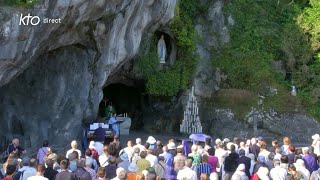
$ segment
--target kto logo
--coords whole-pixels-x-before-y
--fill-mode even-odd
[[[29,13],[27,16],[23,16],[23,14],[21,14],[20,17],[19,25],[29,25],[29,23],[34,26],[39,24],[40,22],[40,18],[37,16],[31,16]]]

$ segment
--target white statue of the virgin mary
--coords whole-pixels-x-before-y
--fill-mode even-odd
[[[164,36],[162,34],[161,37],[158,42],[158,54],[160,61],[160,63],[165,63],[166,51],[166,45],[164,40]]]

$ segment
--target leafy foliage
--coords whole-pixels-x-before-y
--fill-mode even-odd
[[[200,8],[204,8],[206,6],[200,6],[201,3],[198,3],[192,0],[185,0],[176,6],[175,16],[173,21],[170,25],[170,28],[174,35],[177,45],[177,53],[176,62],[172,65],[166,69],[167,68],[160,69],[157,54],[151,53],[156,51],[155,47],[151,48],[146,54],[139,59],[139,68],[143,75],[146,80],[146,85],[148,93],[153,95],[160,96],[172,96],[176,95],[179,91],[187,89],[190,82],[195,71],[196,66],[197,62],[197,58],[195,54],[196,34],[194,27],[194,19],[196,14],[199,13]],[[153,44],[157,43],[154,40]]]
[[[290,86],[295,85],[298,90],[298,96],[303,106],[310,110],[309,112],[316,117],[320,117],[320,106],[318,100],[316,103],[311,101],[314,89],[320,87],[320,56],[318,52],[320,48],[320,1],[314,0],[300,2],[271,0],[269,1],[242,0],[232,2],[227,5],[225,11],[233,16],[235,20],[235,25],[230,28],[231,41],[223,47],[218,54],[213,60],[213,65],[222,69],[229,76],[223,87],[230,88],[246,89],[262,95],[264,90],[267,86],[278,88],[278,94],[272,97],[268,97],[265,101],[266,107],[272,107],[278,110],[288,111],[293,110],[299,105],[298,100],[290,95]],[[273,61],[283,61],[286,72],[289,77],[285,77],[275,73],[272,67]]]
[[[38,1],[36,0],[4,0],[4,3],[10,5],[15,6],[30,7],[34,6],[34,4]]]

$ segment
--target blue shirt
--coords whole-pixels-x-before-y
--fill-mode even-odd
[[[159,155],[164,157],[164,161],[167,166],[169,166],[173,167],[173,157],[170,153],[166,152],[163,153]]]
[[[310,173],[310,175],[313,171],[317,170],[317,164],[316,159],[312,156],[308,154],[309,155],[304,156],[303,159],[304,160],[306,169],[308,169]]]
[[[210,175],[212,170],[212,166],[209,164],[200,164],[198,167],[198,172],[197,170],[198,173],[197,174],[200,179],[200,175],[203,173],[208,175],[209,178]]]

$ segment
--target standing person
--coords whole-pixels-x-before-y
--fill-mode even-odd
[[[111,179],[116,177],[117,176],[116,173],[117,166],[116,162],[116,158],[112,156],[109,159],[109,164],[105,167],[106,171],[106,179]]]
[[[151,167],[151,165],[149,161],[147,159],[146,161],[147,152],[143,151],[140,153],[140,155],[141,159],[137,160],[137,161],[136,163],[139,169],[138,172],[142,172],[142,171],[147,169],[147,168]]]
[[[127,154],[124,152],[120,155],[120,159],[123,160],[119,163],[118,164],[118,169],[119,167],[123,168],[127,173],[129,171],[128,168],[130,165],[129,159]]]
[[[228,174],[230,178],[233,174],[236,170],[238,166],[238,161],[237,163],[239,156],[235,151],[235,146],[232,144],[230,147],[230,149],[231,153],[225,158],[224,167],[225,174]]]
[[[112,104],[112,102],[108,103],[110,104],[105,108],[105,117],[107,118],[111,118],[112,114],[112,113],[116,113],[116,112]]]
[[[173,158],[172,154],[169,153],[168,150],[167,146],[163,146],[163,153],[159,155],[164,157],[164,162],[165,162],[167,166],[173,167]]]
[[[255,161],[257,159],[260,152],[260,148],[257,144],[257,142],[256,138],[252,138],[251,141],[251,147],[249,148],[250,152],[250,153],[254,154],[255,158]]]
[[[76,151],[78,153],[78,157],[80,160],[81,156],[81,152],[78,148],[77,150],[78,145],[77,141],[73,140],[70,145],[71,145],[71,149],[67,151],[66,156],[67,159],[69,155],[70,154],[74,151]]]
[[[43,163],[44,165],[44,158],[45,158],[47,154],[50,149],[48,146],[49,145],[48,140],[44,140],[43,142],[43,146],[39,149],[37,155],[38,163],[42,165]]]
[[[248,178],[250,178],[251,174],[250,176],[251,159],[245,156],[245,151],[244,149],[240,149],[239,152],[239,156],[240,156],[237,161],[238,161],[238,164],[243,164],[245,165],[245,169],[244,171]]]
[[[30,159],[29,166],[29,168],[25,170],[23,174],[22,173],[22,178],[19,179],[23,180],[27,180],[29,177],[34,176],[36,175],[37,171],[37,160],[35,158],[31,158],[33,159]]]
[[[318,157],[320,154],[320,138],[319,134],[314,134],[312,137],[313,140],[312,145],[314,148],[314,153],[317,154]]]
[[[278,147],[279,149],[279,145],[277,140],[273,140],[272,143],[272,147],[269,148],[269,152],[271,152],[275,153],[275,151]]]
[[[35,176],[32,176],[27,179],[28,180],[47,180],[49,179],[43,176],[43,175],[45,171],[45,166],[41,164],[37,165],[37,171]]]
[[[197,152],[198,148],[197,145],[193,144],[195,145],[192,145],[191,149],[191,153],[188,154],[188,157],[192,157],[193,159],[193,165],[194,167],[198,167],[198,165],[199,165],[201,161],[201,157]]]
[[[297,172],[299,172],[303,175],[304,179],[305,180],[309,180],[310,174],[309,170],[307,169],[306,169],[304,161],[302,159],[298,159],[294,165],[296,168]]]
[[[8,146],[7,150],[8,154],[13,153],[14,153],[18,156],[16,157],[20,157],[21,154],[25,154],[28,152],[25,149],[20,146],[20,144],[19,139],[15,138],[16,139],[13,139],[11,144]]]
[[[6,170],[6,174],[5,178],[1,179],[4,180],[13,180],[12,176],[13,176],[16,170],[16,166],[14,165],[9,164],[8,166],[7,164]]]
[[[181,171],[185,165],[185,162],[186,158],[182,153],[183,146],[181,145],[177,147],[177,154],[174,158],[174,169],[177,173],[180,169]]]
[[[111,113],[111,116],[109,120],[108,124],[111,125],[112,128],[115,136],[119,136],[119,124],[117,124],[116,115],[116,113]]]
[[[163,147],[163,143],[162,145],[161,141],[158,140],[156,143],[156,147],[157,148],[153,149],[153,155],[157,156],[157,157],[162,153],[163,153],[162,149]]]
[[[235,178],[236,176],[240,177],[240,180],[249,180],[249,178],[245,172],[247,167],[245,166],[247,165],[240,163],[242,164],[239,164],[234,174],[233,173],[231,180],[232,178],[232,180],[237,178]]]
[[[210,148],[209,150],[208,148],[208,155],[209,153],[208,161],[208,165],[209,163],[212,167],[212,172],[216,173],[217,172],[217,168],[221,168],[220,167],[218,156],[217,158],[214,153],[215,153],[215,152],[214,148]]]
[[[139,148],[140,150],[140,152],[145,151],[145,147],[142,145],[142,141],[141,138],[136,138],[136,145],[132,147],[135,149],[135,148]]]
[[[54,180],[55,177],[58,172],[59,171],[57,171],[53,169],[54,163],[55,162],[51,159],[47,159],[45,163],[47,167],[45,170],[43,175],[50,180]]]
[[[152,154],[152,150],[148,149],[147,152],[146,161],[147,159],[150,163],[151,167],[154,167],[152,166],[158,162],[158,160],[157,156],[156,156]]]
[[[106,135],[104,127],[103,129],[102,126],[104,124],[100,123],[99,124],[98,128],[94,131],[94,135],[97,142],[98,141],[102,143],[104,143],[105,139],[105,135]]]
[[[288,155],[289,153],[288,149],[291,143],[291,141],[289,137],[284,137],[283,140],[283,145],[281,146],[282,154],[284,155]]]
[[[166,176],[167,166],[164,162],[164,158],[163,156],[159,156],[158,159],[158,163],[157,163],[153,166],[157,175],[161,178],[164,178],[165,180]]]
[[[138,170],[138,165],[137,167],[136,163],[132,162],[129,166],[128,168],[127,179],[128,180],[136,180],[136,173]]]
[[[132,142],[132,140],[128,140],[127,143],[127,147],[126,147],[123,149],[124,151],[128,156],[129,161],[131,161],[132,155],[133,157],[134,150]]]
[[[313,157],[315,156],[310,155],[309,152],[309,148],[305,147],[307,148],[304,148],[302,149],[304,157],[303,158],[303,159],[305,163],[305,167],[309,170],[310,174],[317,169],[317,163],[315,158]]]
[[[203,173],[208,175],[209,177],[212,171],[212,167],[209,163],[208,165],[208,157],[207,155],[203,155],[202,158],[202,163],[200,164],[199,165],[197,169],[197,173],[199,178],[200,178],[200,175],[203,174]]]
[[[62,160],[60,163],[61,172],[56,175],[55,180],[76,180],[78,179],[76,175],[71,173],[71,172],[68,171],[68,161],[66,160]]]
[[[185,162],[185,166],[184,169],[180,170],[177,175],[177,179],[180,180],[186,179],[191,180],[195,180],[199,179],[197,177],[197,173],[193,170],[191,168],[193,163],[192,160],[193,159],[187,158]]]
[[[79,179],[80,180],[91,180],[91,176],[89,172],[88,172],[84,169],[85,165],[85,160],[83,159],[78,159],[77,162],[77,169],[75,171],[71,172],[76,175]]]
[[[108,152],[108,146],[104,146],[103,149],[103,154],[99,156],[99,163],[101,167],[104,167],[108,165],[108,160],[110,156]]]
[[[274,163],[274,169],[273,167],[270,171],[270,175],[271,179],[284,180],[286,179],[287,173],[288,173],[286,169],[285,169],[280,166],[280,162],[279,160],[275,160]]]
[[[91,175],[92,180],[95,180],[97,177],[96,171],[92,168],[93,164],[93,159],[91,158],[86,158],[85,161],[85,165],[84,169]]]

